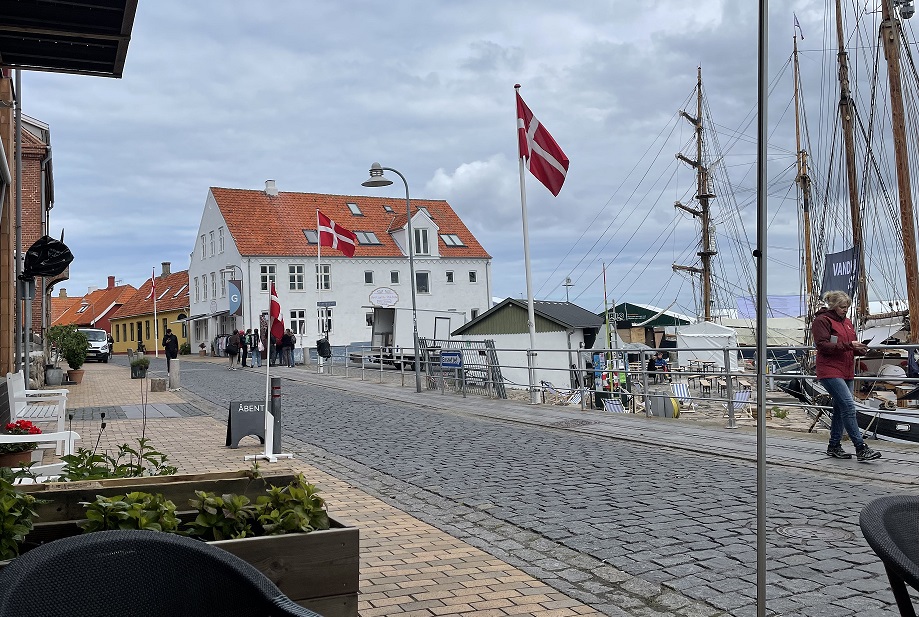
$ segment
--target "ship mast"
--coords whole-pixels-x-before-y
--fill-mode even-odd
[[[844,45],[841,0],[836,0],[836,27],[837,31],[840,92],[839,111],[843,132],[845,152],[845,160],[852,230],[852,242],[858,257],[858,276],[855,302],[858,325],[863,324],[868,313],[867,287],[866,282],[864,252],[862,236],[862,225],[857,183],[854,132],[854,106],[851,96],[849,77],[848,56]]]
[[[909,317],[909,344],[919,343],[919,269],[917,262],[916,246],[908,155],[906,149],[906,136],[900,66],[900,45],[901,29],[900,22],[894,17],[892,0],[883,0],[880,33],[888,66],[888,78],[891,102],[891,110],[897,180],[898,189]]]
[[[801,137],[799,89],[800,78],[797,43],[797,34],[793,38],[794,95],[797,162],[797,172],[796,180],[802,195],[802,207],[804,258],[805,288],[808,319],[813,314],[813,310],[816,304],[816,289],[814,285],[814,267],[812,253],[811,220],[810,215],[811,187],[811,181],[808,171],[808,155],[806,150],[802,148]]]
[[[705,321],[712,321],[711,259],[717,253],[711,243],[712,229],[710,210],[710,200],[716,197],[709,190],[709,169],[703,165],[703,97],[701,67],[698,67],[697,88],[697,116],[693,117],[681,109],[680,115],[694,126],[696,135],[696,159],[692,160],[680,153],[675,156],[696,170],[697,180],[697,193],[695,197],[701,206],[697,208],[684,205],[678,201],[673,205],[700,218],[702,227],[702,248],[697,254],[701,259],[701,268],[675,264],[672,267],[674,271],[680,270],[701,274],[703,315]]]

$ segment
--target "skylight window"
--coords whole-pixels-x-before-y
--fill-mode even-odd
[[[393,213],[394,212],[393,208],[389,205],[384,205],[383,207],[385,212],[389,213]]]
[[[158,302],[160,300],[169,292],[171,288],[169,287],[167,287],[157,298]]]
[[[318,234],[316,230],[310,229],[304,229],[303,232],[308,243],[311,244],[318,244]]]
[[[173,297],[173,298],[177,298],[181,294],[188,289],[188,285],[186,284],[179,289]]]
[[[347,205],[352,214],[356,216],[363,216],[363,214],[360,209],[358,205],[355,203],[350,203],[350,201]]]
[[[364,231],[354,231],[355,234],[360,244],[365,245],[378,245],[382,244],[374,232]]]
[[[460,247],[465,245],[461,239],[455,234],[441,234],[441,238],[446,246],[453,246]]]

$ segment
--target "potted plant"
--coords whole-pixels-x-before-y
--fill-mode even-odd
[[[32,459],[32,453],[37,447],[37,442],[27,442],[25,443],[0,443],[0,467],[18,467],[28,465]],[[43,432],[29,420],[18,420],[17,421],[6,425],[4,433],[12,435],[33,435],[40,434]]]
[[[0,469],[0,525],[0,560],[7,560],[17,557],[27,534],[33,529],[33,519],[38,515],[34,507],[42,501],[31,494],[19,491],[13,483],[16,476],[9,470]]]
[[[150,364],[149,358],[142,356],[138,356],[133,359],[130,364],[131,368],[131,379],[141,379],[145,378]]]
[[[206,345],[204,342],[200,342],[202,343],[199,343],[199,355],[202,356],[206,356],[207,354],[206,349]]]
[[[64,358],[71,370],[68,371],[68,380],[76,384],[81,383],[84,372],[81,367],[85,362],[87,354],[88,344],[88,338],[84,333],[80,332],[74,328],[64,336],[61,345],[61,352]]]
[[[359,581],[359,531],[328,517],[324,502],[311,485],[300,475],[283,474],[265,477],[248,472],[105,479],[68,488],[66,483],[47,483],[23,485],[16,488],[39,499],[34,508],[38,518],[26,542],[43,543],[78,533],[81,526],[86,531],[108,528],[135,529],[173,529],[208,541],[219,537],[212,544],[243,559],[264,573],[291,599],[328,617],[357,617],[357,596]]]
[[[77,328],[73,325],[57,325],[51,327],[48,331],[47,338],[48,346],[46,353],[50,361],[45,368],[45,384],[51,386],[60,386],[63,382],[63,371],[59,365],[61,356],[64,338]]]

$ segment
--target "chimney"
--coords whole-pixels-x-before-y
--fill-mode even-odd
[[[67,298],[67,292],[66,288],[60,288],[58,297],[61,298]]]
[[[115,277],[114,275],[110,275],[109,277],[108,275],[108,284],[107,289],[113,289],[115,286]]]
[[[161,277],[165,277],[170,275],[171,273],[171,262],[162,262],[161,265]]]
[[[278,195],[278,191],[276,185],[275,180],[266,180],[265,185],[265,193],[269,196],[273,197]]]

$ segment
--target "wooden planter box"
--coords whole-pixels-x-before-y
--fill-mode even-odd
[[[331,529],[303,534],[292,534],[219,541],[210,543],[244,559],[266,575],[292,600],[326,617],[357,617],[357,596],[359,584],[359,531],[331,518]],[[160,493],[175,503],[180,513],[197,490],[225,493],[244,494],[252,500],[263,494],[267,486],[285,484],[294,479],[293,475],[278,475],[255,479],[246,478],[245,472],[118,479],[82,482],[24,485],[20,488],[50,502],[37,506],[39,515],[33,530],[27,537],[27,542],[38,544],[81,533],[77,521],[83,518],[83,509],[78,502],[93,501],[96,495],[113,496],[136,490]],[[0,562],[0,569],[9,562]]]

